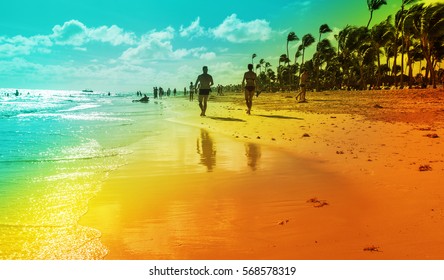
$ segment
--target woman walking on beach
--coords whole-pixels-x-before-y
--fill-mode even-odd
[[[300,78],[300,98],[299,103],[305,103],[306,101],[305,97],[306,93],[306,89],[308,78],[308,74],[306,70],[302,70],[302,72]]]
[[[247,108],[247,114],[250,114],[252,106],[252,101],[254,93],[256,86],[256,73],[253,72],[253,64],[248,64],[248,71],[244,73],[244,76],[242,81],[242,85],[245,89],[245,97]]]
[[[198,95],[199,106],[201,110],[201,112],[200,116],[205,116],[206,111],[207,107],[207,101],[211,90],[211,86],[214,84],[212,76],[208,74],[208,68],[207,66],[203,66],[202,71],[203,69],[203,74],[199,75],[195,83],[195,88],[199,88],[199,97]]]

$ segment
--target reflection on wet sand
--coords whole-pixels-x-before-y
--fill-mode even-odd
[[[252,143],[246,143],[245,146],[245,152],[247,159],[247,163],[248,165],[253,171],[257,169],[258,162],[261,156],[261,149],[259,145]]]
[[[302,256],[296,251],[287,248],[311,243],[319,239],[324,232],[319,230],[320,221],[337,221],[326,212],[307,204],[306,200],[315,196],[335,204],[335,196],[346,197],[340,189],[332,186],[343,186],[334,175],[325,172],[312,162],[292,156],[264,145],[237,141],[218,134],[209,134],[207,130],[184,126],[177,126],[157,137],[148,138],[133,149],[137,151],[129,163],[115,171],[104,184],[102,190],[88,205],[88,211],[79,224],[99,230],[102,234],[100,241],[109,251],[106,259],[266,259],[291,259]],[[344,228],[340,225],[329,231],[334,236]],[[308,257],[317,256],[318,251],[313,251],[313,255],[302,255]],[[327,177],[330,184],[324,184]],[[287,238],[295,235],[299,238]]]
[[[203,129],[201,129],[200,136],[201,137],[197,139],[197,152],[200,156],[200,162],[201,164],[206,166],[208,172],[211,172],[216,164],[216,151],[213,140],[212,139],[207,131]]]

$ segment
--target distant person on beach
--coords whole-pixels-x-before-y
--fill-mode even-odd
[[[306,93],[306,87],[308,78],[308,74],[306,70],[303,70],[302,74],[301,72],[300,83],[300,92],[299,97],[300,95],[299,103],[307,102],[306,101],[305,97]]]
[[[203,69],[203,74],[199,75],[196,80],[195,85],[196,89],[198,86],[199,90],[199,97],[198,95],[199,106],[201,110],[201,112],[200,116],[206,116],[207,103],[211,90],[211,86],[214,84],[212,76],[208,74],[208,68],[207,66],[203,66],[202,71]]]
[[[245,97],[247,108],[247,114],[250,114],[251,112],[252,105],[252,101],[256,87],[256,73],[253,72],[253,64],[248,64],[248,71],[244,73],[242,84],[245,90]]]
[[[148,98],[146,94],[144,94],[144,95],[141,99],[137,100],[133,100],[133,102],[140,102],[145,103],[149,102],[149,96]],[[141,92],[140,94],[142,94]]]
[[[190,82],[189,90],[190,92],[189,100],[192,101],[193,101],[194,91],[195,91],[194,87],[193,82]]]
[[[153,87],[153,91],[154,99],[157,99],[158,95],[158,88],[157,87]]]

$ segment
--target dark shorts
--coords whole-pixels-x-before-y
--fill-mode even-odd
[[[250,92],[253,92],[255,90],[255,86],[245,86],[245,89]]]
[[[210,89],[199,89],[199,95],[209,95],[210,91]]]

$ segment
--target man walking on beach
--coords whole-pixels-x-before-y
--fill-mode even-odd
[[[212,76],[208,74],[208,68],[207,66],[203,66],[202,71],[203,69],[203,74],[199,75],[195,83],[195,88],[199,88],[199,97],[198,95],[199,106],[201,110],[201,112],[200,116],[205,116],[206,111],[207,107],[207,101],[211,90],[211,86],[214,84]]]

